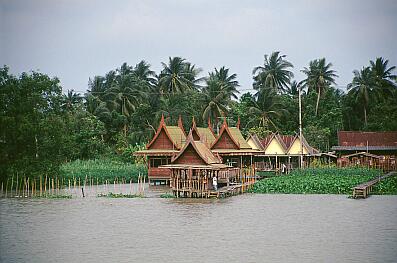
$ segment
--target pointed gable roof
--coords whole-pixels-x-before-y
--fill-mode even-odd
[[[186,138],[186,133],[184,129],[183,123],[181,115],[179,115],[178,121],[178,125],[177,125],[183,132]]]
[[[212,153],[210,149],[203,142],[199,141],[195,141],[192,134],[192,129],[191,129],[187,137],[187,138],[186,142],[184,146],[177,155],[173,158],[172,158],[171,162],[174,163],[178,161],[178,159],[183,158],[184,155],[186,151],[190,148],[194,150],[196,154],[200,157],[203,162],[208,165],[215,164],[220,164],[222,163],[220,159]]]
[[[263,144],[264,149],[265,153],[274,154],[285,154],[287,151],[286,146],[279,134],[272,133],[272,134],[266,137],[264,141],[265,144]]]
[[[197,141],[198,140],[205,143],[209,146],[211,146],[216,139],[216,138],[212,130],[210,121],[209,122],[209,127],[205,128],[199,127],[197,127],[194,117],[193,116],[192,123],[192,131],[193,139]]]
[[[176,126],[166,126],[164,118],[164,115],[162,115],[160,123],[155,135],[152,140],[145,148],[149,149],[154,145],[155,145],[156,140],[163,134],[167,137],[171,145],[177,149],[180,149],[183,145],[186,139],[184,132],[180,127]]]
[[[261,142],[261,141],[257,135],[255,134],[250,134],[246,141],[247,141],[247,143],[252,147],[250,148],[261,150],[259,151],[264,151],[265,149]]]
[[[235,149],[240,149],[240,144],[238,140],[237,139],[239,138],[235,138],[236,134],[236,132],[233,134],[228,126],[225,118],[222,126],[218,136],[214,142],[211,147],[211,149],[215,149],[229,147],[228,145],[233,145]],[[221,143],[227,144],[225,145],[221,145]],[[246,144],[245,140],[244,141]]]
[[[319,153],[319,151],[313,147],[310,146],[303,135],[302,136],[302,144],[304,149],[302,150],[304,151],[306,150],[309,155],[310,153],[310,155]],[[292,153],[291,151],[296,141],[297,142],[299,143],[300,137],[299,139],[299,135],[295,135],[295,136],[288,149],[287,148],[287,153],[290,154],[296,154],[301,152],[299,148],[299,150],[298,152]]]

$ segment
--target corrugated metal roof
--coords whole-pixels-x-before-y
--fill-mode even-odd
[[[397,146],[397,131],[381,132],[371,132],[349,131],[338,131],[338,138],[339,146],[354,146],[358,147],[371,146]]]
[[[365,150],[374,151],[382,151],[397,150],[397,146],[358,146],[334,146],[330,149],[333,150],[339,150],[339,151],[343,150],[352,151],[367,151]]]
[[[283,142],[286,147],[286,149],[290,148],[290,147],[293,142],[295,138],[295,136],[289,135],[279,135],[279,137]]]

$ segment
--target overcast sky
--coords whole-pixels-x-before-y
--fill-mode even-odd
[[[162,62],[167,62],[169,56],[180,56],[202,68],[205,76],[216,67],[225,66],[238,75],[238,79],[244,92],[252,87],[252,68],[263,64],[263,56],[274,51],[281,51],[294,66],[295,78],[299,81],[304,77],[300,71],[311,60],[323,57],[333,64],[339,76],[337,83],[340,89],[352,80],[352,70],[361,68],[379,56],[389,59],[391,65],[397,65],[397,1],[334,0],[330,1],[272,1],[256,0],[221,1],[209,0],[200,1],[186,0],[105,1],[47,0],[26,1],[12,0],[0,0],[0,64],[9,66],[12,73],[18,74],[23,71],[38,70],[51,76],[59,77],[64,90],[72,89],[82,92],[86,91],[89,78],[98,75],[103,75],[110,70],[117,68],[124,62],[133,65],[144,59],[150,63],[156,72],[160,71]]]

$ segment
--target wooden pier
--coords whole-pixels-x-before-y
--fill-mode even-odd
[[[393,176],[397,174],[397,172],[390,172],[380,177],[376,178],[372,180],[361,184],[353,188],[353,198],[367,198],[372,190],[373,186],[380,181],[391,176]]]

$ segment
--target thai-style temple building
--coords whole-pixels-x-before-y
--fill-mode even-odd
[[[170,176],[170,172],[163,169],[159,169],[159,166],[169,164],[171,163],[171,158],[177,154],[184,145],[186,141],[186,134],[180,117],[178,121],[178,126],[167,126],[164,119],[162,115],[159,126],[153,138],[146,147],[146,150],[139,151],[135,153],[135,155],[147,157],[148,173],[149,183],[150,180],[159,181],[165,181],[169,180]]]
[[[339,157],[337,161],[338,166],[342,167],[351,166],[359,166],[371,168],[378,168],[387,171],[397,169],[396,163],[397,153],[397,131],[383,132],[371,132],[349,131],[338,131],[338,146],[333,146],[332,149],[336,154]]]
[[[211,151],[218,155],[222,157],[224,162],[229,165],[235,167],[249,167],[253,165],[254,157],[260,152],[257,150],[252,148],[247,142],[244,138],[240,130],[240,120],[235,127],[229,127],[225,119],[222,126],[216,139],[211,146]]]
[[[227,167],[244,168],[250,170],[273,171],[278,172],[294,168],[299,167],[299,160],[300,156],[308,157],[316,154],[319,152],[309,145],[303,136],[301,142],[299,136],[294,136],[275,134],[271,134],[265,138],[261,139],[254,134],[245,139],[240,130],[240,120],[238,120],[236,127],[230,127],[225,119],[217,135],[213,130],[210,121],[208,121],[208,128],[198,127],[193,117],[189,135],[192,139],[188,140],[180,116],[177,126],[169,126],[165,123],[164,116],[162,116],[159,126],[153,138],[147,146],[145,150],[139,151],[133,154],[147,157],[148,173],[149,182],[170,182],[172,175],[171,165],[176,172],[178,165],[185,167],[188,162],[191,165],[204,165],[209,166],[203,170],[211,170],[215,171],[214,167],[225,169]]]
[[[206,142],[204,142],[202,138],[194,138],[194,131],[191,129],[184,146],[177,155],[172,158],[170,164],[160,166],[159,169],[170,171],[170,186],[173,192],[176,197],[205,197],[207,198],[213,196],[219,197],[221,193],[213,184],[213,178],[216,177],[218,187],[225,193],[229,193],[231,190],[230,185],[240,183],[240,168],[234,168],[223,163],[221,157],[211,151]],[[238,184],[240,189],[243,184]]]

